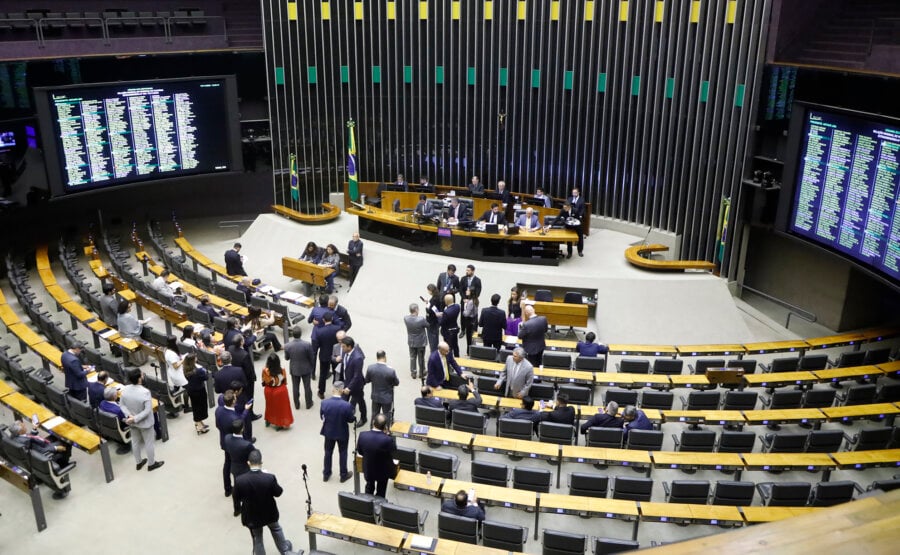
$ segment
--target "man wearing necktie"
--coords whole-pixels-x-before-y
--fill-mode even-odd
[[[512,355],[508,356],[506,362],[504,369],[499,378],[495,384],[494,389],[499,389],[504,386],[504,395],[507,397],[513,397],[521,399],[529,394],[530,388],[533,382],[533,366],[527,359],[523,348],[519,347],[514,350]]]
[[[449,345],[445,342],[440,342],[436,351],[432,352],[427,363],[427,374],[426,385],[436,389],[453,386],[452,379],[453,374],[463,377],[462,371],[450,350]]]
[[[505,216],[500,209],[499,203],[493,202],[489,210],[485,211],[479,220],[490,224],[505,225],[506,221]]]

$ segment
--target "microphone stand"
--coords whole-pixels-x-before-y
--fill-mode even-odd
[[[313,512],[312,509],[312,501],[310,491],[308,485],[308,474],[306,465],[304,464],[302,467],[302,477],[306,491],[307,497],[306,503],[307,507],[307,518],[311,517]]]

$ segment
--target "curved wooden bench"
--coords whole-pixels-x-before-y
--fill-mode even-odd
[[[322,214],[308,214],[297,211],[282,205],[275,204],[271,206],[275,213],[295,221],[306,224],[319,224],[329,222],[336,219],[340,216],[341,210],[339,207],[328,203],[322,203],[321,205],[324,210]]]
[[[701,260],[653,260],[642,256],[654,252],[663,252],[668,250],[667,246],[659,244],[630,246],[625,252],[625,257],[628,262],[635,266],[647,269],[659,271],[669,271],[702,270],[712,271],[716,269],[716,265],[714,263]]]

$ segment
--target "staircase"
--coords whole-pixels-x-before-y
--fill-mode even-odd
[[[261,20],[261,9],[259,1],[237,0],[227,0],[223,3],[223,14],[225,18],[228,36],[228,43],[233,49],[242,50],[259,51],[263,50],[263,32]]]
[[[817,25],[815,31],[809,38],[796,45],[786,61],[805,64],[861,70],[875,68],[867,66],[873,45],[898,45],[900,35],[900,0],[844,0],[842,7],[831,17]]]

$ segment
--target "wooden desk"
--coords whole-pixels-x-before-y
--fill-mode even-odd
[[[886,327],[876,328],[861,331],[860,334],[862,335],[865,342],[879,342],[886,339],[897,337],[900,333],[900,328]]]
[[[790,385],[806,385],[816,383],[817,379],[813,373],[808,371],[798,371],[794,372],[775,372],[759,374],[744,374],[743,379],[749,387],[770,387],[775,388]]]
[[[887,403],[877,403],[875,404],[827,407],[820,410],[826,415],[828,421],[849,421],[862,418],[876,417],[883,418],[888,417],[886,425],[890,426],[896,414],[900,413],[900,409],[895,404]]]
[[[832,453],[831,457],[837,462],[840,469],[859,469],[881,467],[900,467],[900,449],[896,448],[894,449],[887,449],[867,451],[860,451],[840,452]]]
[[[297,211],[285,206],[276,204],[270,206],[275,213],[295,221],[306,224],[316,224],[329,222],[339,217],[341,211],[339,207],[328,203],[322,203],[321,205],[323,212],[319,214],[308,214]]]
[[[44,342],[47,340],[42,336],[33,331],[30,327],[25,324],[20,322],[9,326],[9,330],[13,332],[22,344],[31,347],[38,343]]]
[[[650,454],[656,469],[709,469],[726,471],[743,469],[744,464],[739,453],[708,453],[673,451],[655,451]]]
[[[436,538],[435,548],[431,551],[427,551],[413,546],[413,534],[406,534],[400,549],[401,553],[408,555],[420,555],[424,554],[445,555],[466,555],[473,553],[476,555],[509,555],[514,552],[477,545],[454,541],[449,539]]]
[[[485,435],[475,435],[472,445],[473,451],[479,451],[519,456],[525,458],[551,460],[559,459],[560,446],[556,444]]]
[[[900,373],[900,360],[890,362],[877,365],[877,367],[887,375],[891,375]]]
[[[42,423],[42,427],[55,435],[69,442],[78,446],[83,450],[89,453],[94,453],[100,448],[101,442],[101,438],[93,432],[86,430],[67,420],[57,417],[60,421],[54,421],[57,419],[51,419]]]
[[[625,252],[625,259],[633,265],[641,268],[658,271],[674,271],[699,270],[712,271],[716,269],[716,264],[711,262],[700,260],[661,260],[646,258],[643,256],[655,252],[661,252],[668,251],[669,247],[659,244],[648,245],[642,244],[627,248]]]
[[[11,386],[4,381],[0,379],[0,398],[5,397],[5,396],[16,392],[16,390]]]
[[[608,344],[609,354],[626,356],[631,355],[670,356],[674,358],[678,353],[677,347],[670,345],[651,345],[629,344]]]
[[[687,374],[685,375],[673,375],[669,376],[673,388],[707,388],[711,385],[708,379],[705,375],[697,374]]]
[[[32,415],[36,415],[39,423],[41,423],[55,417],[55,414],[50,410],[26,397],[20,393],[11,393],[0,398],[0,402],[7,406],[20,415],[30,420]]]
[[[522,510],[534,509],[537,503],[537,494],[534,492],[483,484],[478,484],[471,482],[452,479],[445,479],[441,492],[441,497],[448,498],[453,497],[459,490],[468,491],[473,488],[478,500],[490,506],[497,506]]]
[[[536,315],[546,317],[549,325],[554,326],[587,327],[588,318],[588,306],[584,304],[545,302],[526,300],[524,304],[531,304],[534,308]]]
[[[443,484],[443,479],[438,477],[429,477],[428,475],[405,470],[399,470],[397,475],[393,481],[396,488],[414,492],[424,493],[435,496],[441,492],[441,488]]]
[[[809,347],[805,340],[787,340],[785,341],[750,343],[742,344],[745,350],[747,355],[751,355],[771,353],[789,352],[802,351]]]
[[[47,342],[41,342],[31,346],[31,349],[41,357],[44,362],[44,367],[47,368],[48,364],[52,364],[58,368],[62,368],[61,358],[62,352],[53,345]]]
[[[631,388],[633,384],[633,380],[636,375],[628,373],[606,372],[596,372],[593,374],[596,385],[602,385],[614,387]],[[639,375],[638,377],[643,377],[643,375]]]
[[[637,502],[633,501],[602,498],[597,498],[555,493],[542,493],[540,497],[540,505],[539,510],[542,512],[558,514],[575,514],[587,516],[633,520],[640,515]]]
[[[659,374],[632,374],[632,386],[641,387],[648,387],[661,390],[667,390],[671,388],[671,383],[669,375]]]
[[[534,376],[542,380],[559,384],[562,383],[577,384],[593,386],[595,382],[593,373],[588,371],[580,370],[570,370],[534,367]]]
[[[816,370],[812,372],[820,382],[829,383],[861,378],[866,379],[872,377],[876,378],[884,373],[879,367],[873,366],[856,366],[858,367],[835,368],[824,370]]]
[[[740,344],[700,344],[696,345],[676,345],[679,356],[686,357],[726,356],[743,356],[746,352],[744,346]]]
[[[650,452],[641,450],[602,448],[598,447],[576,446],[564,445],[562,449],[562,460],[571,462],[626,466],[632,466],[642,468],[650,467],[652,463]]]
[[[715,525],[743,523],[744,519],[737,506],[726,506],[649,502],[640,502],[641,521],[656,522],[670,522]]]
[[[806,339],[806,342],[811,349],[824,349],[849,345],[854,345],[859,344],[865,341],[866,335],[860,332],[851,333]]]
[[[316,536],[332,537],[357,544],[384,550],[397,552],[401,547],[404,540],[408,535],[406,532],[338,516],[321,513],[313,513],[306,522],[305,529],[309,533],[310,549],[316,550]]]
[[[700,423],[725,425],[738,424],[743,425],[746,421],[741,411],[733,410],[697,410],[693,411],[681,410],[663,410],[662,415],[665,422]]]
[[[801,515],[823,510],[819,508],[805,507],[784,507],[754,506],[739,507],[745,520],[748,524],[772,522],[788,519]],[[773,552],[767,549],[766,552],[770,553]],[[754,528],[753,531],[759,530],[759,528]]]
[[[565,351],[572,352],[576,351],[578,342],[573,340],[545,339],[546,350],[555,351]],[[521,345],[521,341],[516,335],[504,335],[503,342],[506,345],[512,346]]]
[[[825,420],[825,415],[818,409],[811,408],[809,409],[790,409],[768,410],[753,410],[743,411],[744,417],[748,425],[763,425],[789,423],[808,423]]]
[[[20,322],[19,318],[15,311],[7,304],[0,304],[0,319],[7,328],[12,325]]]
[[[282,257],[282,272],[285,276],[320,287],[325,287],[326,283],[325,278],[333,272],[333,268],[320,266],[309,262],[289,257]]]
[[[740,455],[744,461],[746,470],[776,471],[781,470],[807,470],[811,471],[835,469],[838,464],[826,453],[743,453]]]
[[[448,445],[467,449],[471,446],[474,434],[450,429],[429,426],[427,432],[423,434],[418,434],[411,432],[411,423],[401,422],[394,422],[391,426],[391,434],[396,436],[443,445]]]

